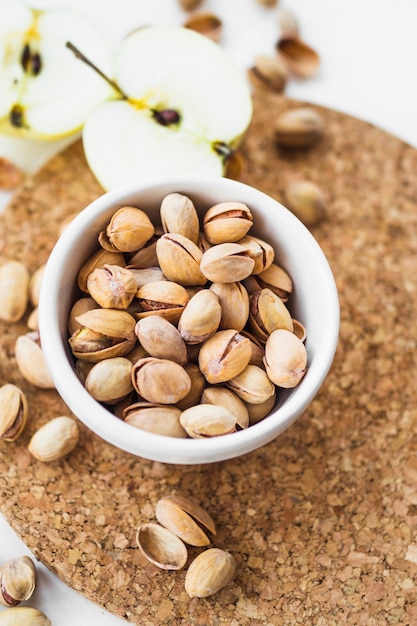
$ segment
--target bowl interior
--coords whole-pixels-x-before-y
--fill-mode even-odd
[[[337,343],[339,327],[339,307],[337,291],[330,267],[316,240],[297,218],[279,203],[258,190],[236,181],[223,178],[211,179],[168,179],[144,182],[134,186],[105,194],[86,207],[68,226],[53,249],[45,270],[39,308],[39,324],[43,351],[57,390],[72,412],[103,439],[128,452],[149,459],[163,462],[185,464],[214,462],[244,454],[270,441],[289,426],[306,408],[320,387],[332,363]],[[124,423],[91,397],[80,382],[74,368],[74,360],[68,345],[67,326],[70,308],[79,294],[76,287],[78,271],[86,259],[98,248],[97,236],[106,226],[115,211],[125,205],[133,205],[145,210],[154,223],[160,223],[159,210],[162,197],[174,191],[190,196],[200,214],[217,202],[232,200],[246,202],[254,215],[254,225],[250,232],[270,243],[275,251],[275,262],[287,270],[293,280],[294,291],[288,304],[293,317],[302,322],[307,330],[308,370],[303,380],[295,389],[279,392],[276,407],[268,417],[247,429],[225,436],[202,440],[176,439],[145,432]]]

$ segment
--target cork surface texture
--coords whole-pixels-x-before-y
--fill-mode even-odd
[[[241,458],[210,465],[190,466],[166,465],[137,458],[108,445],[81,425],[80,443],[68,457],[48,464],[33,460],[26,448],[31,436],[47,419],[69,412],[55,391],[40,391],[23,380],[14,363],[15,337],[28,331],[25,321],[12,325],[0,324],[0,383],[14,382],[27,393],[31,416],[24,432],[15,443],[0,442],[0,510],[38,559],[73,588],[116,615],[141,626],[208,626],[356,625],[417,624],[417,249],[417,150],[370,124],[315,105],[325,120],[325,135],[321,143],[306,152],[282,152],[275,146],[271,123],[280,111],[300,105],[281,96],[256,95],[254,118],[243,148],[249,165],[244,180],[281,200],[290,179],[307,178],[321,186],[327,198],[328,219],[311,229],[330,261],[340,294],[341,331],[334,364],[319,394],[300,419],[273,442]],[[238,561],[234,582],[208,599],[189,599],[184,589],[185,570],[167,573],[146,562],[134,544],[137,525],[153,519],[156,500],[168,494],[192,495],[212,515],[219,529],[215,545],[229,550]],[[86,165],[79,141],[54,158],[22,186],[0,218],[0,260],[23,259],[31,272],[47,259],[63,219],[76,212],[102,192]]]

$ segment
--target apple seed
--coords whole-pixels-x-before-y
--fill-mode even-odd
[[[42,66],[40,54],[37,52],[32,52],[29,44],[27,42],[24,46],[21,57],[21,64],[26,74],[36,76],[40,73]]]

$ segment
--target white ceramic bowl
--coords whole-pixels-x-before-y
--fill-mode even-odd
[[[321,386],[333,361],[339,334],[339,300],[332,272],[323,252],[307,228],[290,212],[275,200],[254,188],[226,178],[197,178],[166,179],[143,181],[129,187],[107,193],[91,203],[67,227],[52,251],[45,270],[39,308],[41,341],[46,361],[58,392],[73,413],[88,427],[106,441],[130,453],[147,459],[176,464],[196,464],[214,462],[243,455],[273,440],[302,414]],[[107,224],[112,214],[123,205],[134,205],[146,210],[154,223],[158,221],[161,198],[173,191],[182,192],[192,198],[198,210],[204,211],[211,205],[221,201],[234,200],[245,202],[250,208],[254,217],[254,225],[250,232],[266,240],[274,247],[276,262],[287,270],[293,280],[294,292],[289,306],[293,317],[302,322],[307,330],[308,371],[298,387],[279,394],[277,405],[271,414],[255,425],[232,434],[208,439],[178,439],[145,432],[123,422],[90,396],[77,377],[67,339],[67,324],[70,308],[77,295],[76,285],[78,271],[83,263],[97,247],[97,235]]]

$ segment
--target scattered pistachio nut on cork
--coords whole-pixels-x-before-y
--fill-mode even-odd
[[[0,291],[2,299],[2,305],[0,309],[0,320],[12,323],[21,320],[25,313],[29,302],[29,287],[30,277],[29,272],[24,263],[14,259],[3,263],[0,267]]]
[[[201,552],[191,563],[187,571],[185,579],[185,590],[190,597],[203,598],[210,596],[216,593],[232,581],[236,568],[236,561],[232,554],[219,548],[214,547]]]
[[[15,385],[10,383],[6,383],[0,387],[0,438],[5,441],[11,442],[16,440],[22,432],[26,424],[28,416],[28,405],[26,397],[22,390]]]
[[[10,559],[0,567],[0,604],[7,607],[14,607],[25,601],[29,600],[35,590],[36,578],[36,571],[35,566],[31,558],[25,555],[20,557]]]
[[[0,612],[0,626],[52,626],[52,623],[46,615],[41,611],[35,608],[28,606],[20,606],[6,609]]]
[[[39,461],[48,462],[54,461],[69,454],[77,445],[79,438],[79,429],[77,423],[73,418],[66,416],[58,416],[47,422],[36,431],[32,437],[28,445],[29,452]]]

